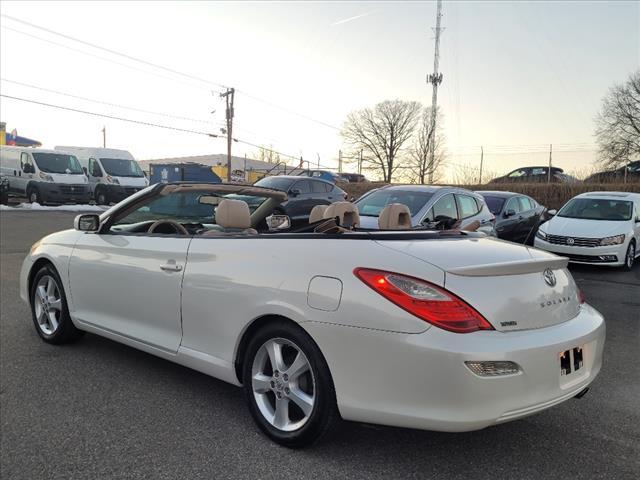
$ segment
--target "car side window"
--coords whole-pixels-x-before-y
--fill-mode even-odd
[[[528,175],[527,174],[527,169],[520,169],[512,172],[507,176],[510,178],[516,178],[524,176]]]
[[[514,197],[510,199],[509,200],[506,206],[505,211],[512,210],[518,213],[521,211],[520,202],[519,204],[518,198]]]
[[[518,202],[520,207],[520,211],[528,211],[534,208],[531,203],[530,199],[527,197],[518,197]]]
[[[296,189],[300,191],[301,194],[307,194],[311,193],[311,190],[310,181],[306,180],[301,180],[297,182],[292,186],[292,189]]]
[[[533,168],[532,171],[531,175],[535,176],[546,175],[548,174],[548,172],[547,168],[546,168],[540,167],[542,168]]]
[[[468,195],[457,195],[460,214],[460,218],[463,219],[476,215],[480,210],[476,201],[476,199]]]
[[[21,154],[21,169],[26,172],[25,167],[27,165],[31,166],[32,165],[31,160],[28,153],[24,152],[22,153]],[[27,170],[30,170],[30,167],[27,167]]]
[[[102,172],[100,166],[97,161],[93,158],[89,158],[89,172],[92,176],[96,177],[100,177],[102,176]]]
[[[454,196],[453,194],[447,194],[438,200],[434,205],[432,209],[433,221],[439,217],[445,217],[453,219],[458,219],[458,214]]]
[[[324,182],[316,181],[311,181],[312,192],[315,193],[325,193],[329,191],[326,187],[328,186]]]

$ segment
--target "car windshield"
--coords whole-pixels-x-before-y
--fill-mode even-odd
[[[289,178],[285,178],[274,176],[272,177],[267,177],[260,180],[255,183],[254,186],[259,187],[268,188],[287,192],[293,181]]]
[[[502,210],[506,199],[501,197],[490,196],[482,195],[489,209],[494,215],[498,215]]]
[[[144,175],[136,161],[128,159],[104,158],[99,158],[105,171],[109,175],[119,177],[143,177]]]
[[[396,203],[400,203],[405,205],[409,208],[412,218],[420,211],[433,195],[433,192],[407,191],[401,191],[395,190],[383,189],[374,192],[362,198],[356,202],[360,215],[365,216],[378,216],[384,207],[389,204]]]
[[[558,213],[557,217],[595,220],[622,221],[631,219],[633,207],[633,203],[629,201],[606,199],[576,198],[568,202]]]
[[[34,152],[33,155],[35,161],[38,167],[42,172],[60,174],[82,174],[84,173],[76,157],[72,155],[53,153],[38,153]]]

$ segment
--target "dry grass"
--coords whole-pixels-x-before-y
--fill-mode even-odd
[[[541,184],[537,183],[527,184],[509,184],[473,185],[457,186],[471,190],[495,190],[516,192],[528,195],[535,199],[540,203],[550,209],[558,209],[571,198],[579,194],[594,191],[626,191],[640,193],[640,182],[634,183],[610,183],[588,184],[583,183],[567,184],[556,183],[552,184]],[[350,197],[358,198],[363,194],[371,189],[378,188],[386,184],[382,182],[367,182],[365,183],[354,183],[348,184],[340,183],[339,186],[348,193]]]

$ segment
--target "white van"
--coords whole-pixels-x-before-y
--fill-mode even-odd
[[[73,155],[58,151],[27,147],[0,146],[0,173],[9,181],[9,194],[24,196],[32,203],[88,203],[90,198],[88,181],[77,158]]]
[[[55,149],[75,155],[78,159],[89,180],[91,194],[98,205],[105,205],[112,202],[116,203],[138,191],[148,186],[149,182],[135,159],[128,151],[108,148],[75,147],[71,146],[56,146]]]

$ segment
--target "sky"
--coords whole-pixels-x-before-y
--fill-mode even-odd
[[[201,134],[217,132],[224,123],[224,101],[219,94],[226,87],[236,88],[233,137],[329,167],[337,166],[338,151],[344,147],[339,131],[348,113],[388,99],[415,100],[427,106],[431,104],[431,88],[424,79],[433,67],[436,2],[42,2],[0,1],[0,93],[86,111],[201,132],[191,133],[140,125],[0,97],[0,119],[21,135],[37,139],[47,147],[58,145],[101,146],[105,126],[107,147],[127,149],[139,160],[226,152],[226,140]],[[549,145],[553,144],[553,164],[571,172],[587,171],[595,159],[594,119],[609,88],[640,68],[640,2],[555,1],[551,2],[443,2],[440,70],[444,78],[438,94],[447,146],[446,179],[477,173],[483,145],[485,178],[523,165],[548,163]],[[149,63],[142,63],[35,28],[21,20]],[[234,155],[254,157],[258,148],[234,142]],[[185,75],[149,66],[150,62]]]

